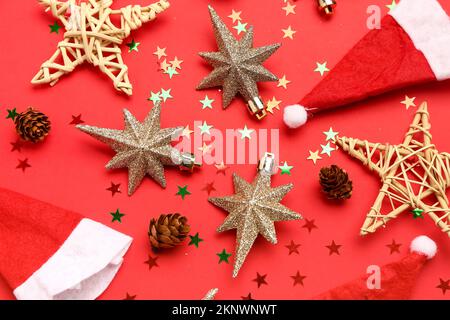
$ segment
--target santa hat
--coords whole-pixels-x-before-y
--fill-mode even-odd
[[[450,19],[437,0],[401,0],[401,2],[382,19],[381,28],[372,30],[365,35],[344,57],[329,73],[324,79],[320,82],[297,105],[287,106],[284,110],[284,121],[288,127],[295,128],[302,126],[310,116],[316,113],[355,102],[393,90],[421,83],[445,80],[450,78]]]
[[[401,260],[381,267],[380,276],[380,287],[373,286],[373,288],[368,286],[368,275],[363,276],[353,281],[333,289],[318,296],[314,299],[327,300],[400,300],[409,299],[416,280],[422,268],[427,260],[433,258],[436,253],[437,249],[435,242],[426,236],[419,236],[412,241],[410,248],[410,253]]]
[[[0,188],[0,250],[1,254],[0,263],[0,273],[12,289],[17,299],[95,299],[108,287],[121,265],[124,255],[131,243],[132,239],[97,222],[83,217],[78,214],[5,189]]]

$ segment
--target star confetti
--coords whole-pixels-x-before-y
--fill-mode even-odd
[[[150,98],[149,96],[148,100],[153,102],[153,104],[157,104],[156,103],[161,101],[161,96],[159,91],[155,93],[156,92],[151,91],[150,94]]]
[[[244,300],[255,300],[252,298],[252,294],[250,293],[246,296],[241,296],[241,299]]]
[[[298,284],[302,286],[304,286],[304,284],[303,282],[306,277],[306,276],[301,275],[299,271],[296,271],[298,272],[294,275],[290,277],[294,280],[293,286],[296,286]]]
[[[261,65],[267,59],[279,48],[280,44],[273,44],[268,46],[253,48],[253,27],[250,27],[240,41],[235,38],[211,6],[209,6],[210,14],[215,33],[216,40],[219,50],[218,52],[202,52],[198,54],[214,67],[214,70],[206,77],[202,80],[196,89],[204,89],[221,86],[223,89],[223,99],[222,104],[223,108],[228,107],[231,102],[238,93],[242,95],[246,101],[252,101],[259,97],[257,82],[266,81],[275,81],[279,79],[276,76]]]
[[[72,115],[72,119],[70,123],[68,124],[72,125],[76,125],[84,123],[84,122],[81,118],[81,114],[80,114],[76,116]]]
[[[166,51],[165,53],[166,49],[167,48],[160,48],[158,45],[156,50],[153,54],[157,56],[157,57],[159,61],[162,57],[167,56]]]
[[[190,240],[190,241],[188,245],[193,245],[197,248],[199,247],[199,243],[203,241],[204,240],[199,237],[199,233],[197,232],[194,236],[190,235],[189,234]]]
[[[16,169],[21,169],[24,173],[27,168],[31,167],[31,166],[28,162],[28,158],[26,158],[22,160],[19,159],[19,163],[16,167]]]
[[[322,133],[324,133],[326,137],[326,141],[333,141],[333,143],[336,139],[336,137],[339,133],[340,132],[335,132],[331,126],[330,129],[328,131],[324,132]]]
[[[310,154],[307,158],[307,160],[312,160],[315,165],[319,159],[320,160],[323,158],[319,155],[319,151],[317,150],[313,152],[311,151],[309,151],[309,155]]]
[[[232,27],[237,30],[237,34],[239,35],[243,32],[245,32],[248,30],[246,29],[247,23],[243,23],[240,21],[238,21],[236,26]]]
[[[280,168],[278,169],[281,169],[281,175],[291,175],[291,171],[293,168],[293,166],[287,165],[289,164],[285,161],[283,165],[278,167]]]
[[[397,145],[375,143],[346,137],[337,137],[337,144],[351,156],[359,160],[380,178],[382,186],[378,195],[367,215],[360,232],[361,236],[373,233],[379,228],[386,226],[387,222],[397,217],[403,212],[413,211],[414,217],[419,217],[425,212],[440,230],[450,235],[450,210],[448,205],[449,201],[446,192],[449,186],[448,182],[450,178],[450,154],[439,152],[433,143],[430,131],[431,126],[426,101],[418,109],[402,143]]]
[[[322,77],[325,73],[326,72],[330,71],[328,67],[327,66],[327,62],[322,63],[318,63],[318,61],[316,64],[317,66],[315,70],[313,71],[315,72],[319,72]]]
[[[112,196],[113,196],[117,193],[121,193],[120,188],[120,183],[118,184],[114,184],[116,183],[111,182],[111,186],[106,189],[108,191],[110,191]]]
[[[159,62],[159,69],[157,70],[167,71],[167,68],[172,67],[174,67],[170,64],[166,62],[168,61],[165,59],[163,61]]]
[[[111,217],[112,215],[112,220],[111,222],[117,221],[121,223],[122,222],[121,219],[125,214],[121,213],[119,209],[118,209],[114,212],[110,212]]]
[[[16,110],[16,108],[12,108],[14,109],[7,109],[8,116],[7,114],[6,119],[12,119],[14,121],[16,117],[18,114]]]
[[[190,126],[188,124],[183,130],[181,134],[181,136],[185,137],[189,139],[190,139],[190,135],[195,132],[192,130],[190,130]]]
[[[260,275],[257,271],[257,277],[252,281],[254,281],[258,284],[257,285],[259,289],[263,284],[268,285],[268,283],[266,281],[267,274],[263,275]]]
[[[225,249],[223,249],[223,251],[219,253],[215,254],[219,257],[219,261],[218,263],[224,262],[229,263],[228,258],[232,255],[231,253],[227,253]]]
[[[396,252],[396,253],[400,253],[400,246],[403,244],[396,243],[395,239],[394,241],[393,239],[391,244],[387,244],[386,247],[388,247],[390,249],[390,253],[391,255]]]
[[[171,94],[171,89],[164,90],[166,89],[161,88],[160,94],[160,98],[162,98],[163,102],[166,102],[168,98],[169,99],[173,98]]]
[[[202,155],[204,155],[208,153],[209,151],[210,153],[210,150],[212,146],[213,145],[207,145],[204,141],[202,147],[199,147],[198,150],[202,152]]]
[[[216,170],[216,174],[222,173],[220,174],[226,175],[226,171],[228,168],[229,167],[225,165],[223,161],[219,164],[215,164]]]
[[[148,265],[149,270],[150,270],[154,267],[159,267],[158,263],[157,262],[158,257],[152,257],[149,253],[148,258],[148,260],[144,262],[144,263]]]
[[[106,165],[106,169],[128,168],[128,194],[132,195],[147,174],[163,187],[166,187],[166,181],[164,173],[164,165],[174,165],[181,162],[181,155],[179,151],[171,146],[171,142],[174,136],[182,130],[182,127],[161,129],[160,124],[160,118],[161,106],[158,101],[151,110],[143,122],[139,122],[128,110],[124,109],[124,114],[125,130],[119,130],[102,128],[86,125],[77,125],[77,128],[111,147],[117,153]]]
[[[57,22],[56,20],[52,25],[49,25],[50,29],[50,33],[54,33],[59,34],[59,30],[61,27]]]
[[[177,68],[171,67],[167,67],[167,69],[163,72],[166,74],[168,74],[170,79],[172,79],[174,75],[178,75],[179,74],[177,70],[175,69]]]
[[[291,255],[293,253],[299,254],[298,248],[302,245],[298,244],[296,244],[292,239],[290,243],[291,244],[289,244],[285,246],[289,251],[288,255]]]
[[[237,12],[234,10],[233,9],[231,15],[227,16],[231,19],[234,24],[236,21],[240,21],[241,19],[240,15],[241,15],[242,12],[241,11]]]
[[[31,82],[35,84],[42,84],[46,83],[53,85],[64,75],[76,70],[77,66],[87,62],[97,67],[112,80],[115,89],[128,95],[132,95],[132,87],[128,75],[128,66],[124,64],[120,46],[133,30],[139,29],[145,23],[153,20],[170,6],[167,0],[162,0],[145,7],[138,5],[129,6],[113,10],[109,8],[114,1],[94,0],[78,3],[71,1],[40,1],[44,8],[62,23],[67,32],[64,32],[64,39],[58,43],[56,51],[48,60],[43,63]],[[137,43],[133,41],[129,50],[137,50]]]
[[[238,131],[241,135],[241,140],[245,139],[249,139],[250,141],[251,137],[251,134],[255,131],[252,129],[248,129],[246,125],[245,125],[243,129],[239,129]]]
[[[135,300],[137,295],[130,295],[127,291],[126,296],[123,300]]]
[[[23,144],[21,140],[19,139],[14,142],[9,143],[12,145],[11,152],[17,151],[20,152],[22,147],[23,147]]]
[[[308,234],[309,232],[310,234],[313,229],[317,229],[319,228],[315,225],[314,221],[315,221],[314,219],[310,220],[309,220],[305,218],[305,223],[302,227],[302,228],[306,228],[308,230]]]
[[[210,182],[205,185],[206,186],[202,188],[202,191],[206,191],[209,196],[211,192],[216,191],[215,187],[214,186],[214,182]]]
[[[406,95],[405,94],[405,99],[400,103],[404,105],[405,105],[407,111],[410,107],[415,107],[416,105],[414,101],[415,101],[416,97],[413,97],[411,98]]]
[[[343,246],[341,245],[336,244],[334,240],[333,240],[331,244],[325,247],[329,249],[329,255],[335,254],[340,255],[339,249]]]
[[[422,219],[425,217],[423,216],[424,210],[422,209],[416,208],[411,211],[411,212],[413,216],[414,219],[420,218]]]
[[[171,61],[170,62],[171,66],[176,69],[181,69],[181,63],[183,63],[183,60],[180,60],[175,56],[173,60]]]
[[[441,278],[440,279],[440,284],[435,288],[438,288],[442,290],[442,294],[445,295],[447,290],[450,290],[450,279],[445,281]]]
[[[210,134],[210,129],[214,128],[213,127],[212,125],[208,125],[206,121],[204,121],[202,125],[197,127],[201,130],[200,134],[206,134],[210,135],[211,133]]]
[[[266,105],[266,109],[269,113],[273,114],[274,109],[280,110],[280,108],[279,106],[282,101],[281,100],[277,100],[274,96],[271,100],[267,101]]]
[[[207,109],[205,108],[213,109],[212,102],[214,102],[214,100],[209,98],[208,95],[205,95],[205,97],[202,101],[201,99],[200,102],[202,105],[202,109]]]
[[[273,244],[277,244],[274,222],[302,219],[302,216],[279,203],[292,188],[291,184],[280,186],[275,188],[271,188],[271,176],[260,170],[252,183],[249,183],[237,175],[233,173],[233,182],[235,191],[234,195],[218,198],[209,198],[208,200],[215,205],[225,210],[229,213],[222,225],[216,231],[221,232],[237,228],[235,261],[233,273],[233,277],[236,277],[255,241],[259,234],[263,235],[265,239]]]
[[[288,28],[284,29],[282,29],[283,34],[283,38],[288,38],[292,40],[294,35],[297,31],[293,30],[291,26],[289,24]]]
[[[282,88],[287,89],[287,85],[292,81],[287,80],[286,75],[282,75],[284,76],[278,80],[277,88],[278,87],[284,87]]]
[[[396,9],[394,8],[398,5],[397,4],[395,0],[392,0],[391,4],[386,5],[386,6],[389,10],[390,11],[394,9]]]
[[[285,12],[287,17],[290,14],[296,14],[295,10],[296,6],[297,5],[293,5],[289,2],[287,2],[286,6],[282,7],[282,8]]]
[[[126,45],[129,49],[129,52],[135,51],[138,52],[138,47],[140,44],[139,42],[135,42],[135,41],[133,38],[131,42],[126,44]]]
[[[177,186],[178,188],[178,190],[176,194],[177,195],[181,196],[182,200],[184,200],[186,195],[191,195],[191,193],[187,190],[188,186],[186,185],[182,187],[181,186]]]
[[[321,154],[325,154],[329,156],[327,157],[331,157],[331,152],[336,150],[335,148],[331,147],[330,143],[325,144],[327,145],[321,145],[322,150],[321,153]]]

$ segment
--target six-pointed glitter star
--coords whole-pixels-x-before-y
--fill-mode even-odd
[[[272,55],[280,46],[280,44],[273,44],[268,46],[253,48],[253,27],[250,27],[240,41],[235,38],[211,6],[209,6],[209,9],[217,43],[219,50],[218,52],[202,52],[198,54],[214,67],[214,70],[206,77],[202,81],[196,89],[205,89],[219,86],[223,86],[223,108],[227,107],[239,92],[247,102],[259,97],[257,82],[266,81],[278,81],[277,77],[262,66],[262,63]]]
[[[229,214],[222,225],[216,231],[221,232],[233,229],[237,229],[236,242],[235,263],[232,277],[236,277],[248,254],[259,234],[263,235],[265,239],[274,244],[278,243],[275,230],[274,222],[291,220],[302,219],[301,215],[291,210],[279,203],[292,188],[292,184],[271,188],[271,176],[267,173],[263,172],[259,172],[253,182],[249,183],[241,178],[237,174],[233,174],[233,182],[236,194],[230,196],[219,198],[209,198],[209,201],[219,207],[229,212]]]
[[[164,165],[175,165],[179,159],[180,155],[179,151],[171,146],[172,139],[183,129],[183,127],[160,129],[160,117],[161,107],[160,102],[156,102],[155,105],[141,124],[128,110],[124,109],[125,130],[119,130],[104,128],[100,128],[87,125],[76,125],[80,130],[107,144],[116,151],[116,155],[112,158],[106,166],[107,169],[128,168],[129,179],[128,188],[128,195],[133,194],[136,189],[147,174],[151,177],[163,187],[167,187],[164,172]]]

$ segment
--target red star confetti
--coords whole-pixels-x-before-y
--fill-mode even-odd
[[[339,249],[343,246],[341,245],[336,244],[334,240],[333,240],[331,244],[326,246],[325,247],[329,249],[329,254],[330,256],[335,253],[335,254],[340,255]]]
[[[209,182],[211,183],[207,183],[202,189],[202,191],[206,191],[208,195],[209,196],[211,192],[216,191],[215,187],[214,186],[214,182]]]
[[[285,246],[289,251],[288,255],[291,255],[293,253],[299,254],[298,248],[302,245],[294,243],[294,242],[295,241],[291,240],[290,244],[289,244]]]
[[[390,254],[396,253],[394,252],[400,253],[400,247],[402,244],[394,242],[396,241],[394,240],[393,239],[391,244],[387,244],[386,247],[388,247],[390,250]]]
[[[148,264],[149,268],[150,271],[153,267],[159,267],[159,264],[158,266],[157,261],[158,257],[152,257],[149,253],[148,258],[148,260],[143,263]]]
[[[254,300],[251,293],[250,293],[246,296],[241,296],[241,299],[244,300]]]
[[[11,152],[17,151],[20,152],[22,147],[23,147],[23,145],[22,141],[18,139],[16,142],[12,142],[10,143],[12,146]]]
[[[137,295],[130,295],[127,291],[126,296],[123,300],[135,300]]]
[[[16,167],[16,169],[22,169],[22,170],[24,173],[26,169],[32,166],[28,163],[28,158],[23,159],[25,160],[20,160],[19,158],[18,162],[19,160],[19,164]]]
[[[306,277],[306,276],[301,275],[299,271],[296,271],[298,272],[294,275],[290,277],[294,280],[293,286],[297,286],[295,285],[300,284],[302,286],[304,286],[304,284],[303,282]]]
[[[222,173],[220,174],[226,175],[226,171],[228,168],[229,167],[225,165],[223,161],[219,164],[215,164],[216,170],[217,168],[216,174]]]
[[[447,290],[450,290],[450,279],[449,279],[445,281],[441,278],[440,279],[440,284],[435,288],[438,288],[442,290],[443,295],[445,295]]]
[[[106,189],[106,190],[111,192],[112,196],[113,196],[117,193],[121,193],[120,188],[120,182],[119,184],[115,184],[112,182],[111,181],[111,186]]]
[[[72,115],[72,119],[70,123],[68,124],[72,125],[76,125],[84,123],[84,122],[81,118],[81,114],[80,114],[76,116],[74,115]]]
[[[310,234],[313,229],[317,229],[319,228],[315,225],[314,221],[316,220],[313,220],[315,219],[309,220],[305,218],[305,224],[301,227],[304,228],[308,229],[308,231]]]
[[[263,275],[260,275],[257,271],[257,278],[256,278],[252,281],[255,281],[257,284],[258,288],[260,288],[260,286],[264,284],[267,285],[268,285],[268,284],[265,279],[266,279],[267,274]]]

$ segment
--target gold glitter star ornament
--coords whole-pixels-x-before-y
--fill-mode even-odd
[[[241,40],[237,40],[223,22],[212,7],[208,6],[214,30],[216,40],[219,50],[218,52],[202,52],[198,54],[215,68],[209,75],[202,80],[196,89],[203,89],[222,86],[223,90],[223,108],[228,107],[231,102],[238,93],[243,96],[247,103],[250,112],[261,120],[266,114],[264,104],[259,96],[257,82],[266,81],[277,81],[278,79],[275,75],[262,66],[262,63],[272,55],[280,46],[280,44],[274,44],[262,47],[253,48],[253,27],[249,28]]]
[[[86,125],[77,125],[77,128],[111,147],[117,153],[106,166],[107,169],[128,168],[129,183],[128,184],[128,195],[133,194],[145,176],[148,175],[151,177],[163,187],[167,187],[164,172],[164,166],[169,165],[178,165],[182,168],[192,168],[198,165],[192,155],[187,153],[181,153],[176,149],[171,146],[171,141],[176,138],[184,127],[160,129],[160,115],[161,107],[158,101],[142,123],[138,121],[128,110],[124,109],[125,130],[119,130],[102,128]]]
[[[233,273],[233,277],[236,277],[255,241],[260,233],[265,239],[273,244],[277,244],[277,240],[274,222],[292,220],[302,219],[301,215],[279,203],[289,191],[293,188],[292,184],[271,188],[271,177],[274,171],[274,155],[267,152],[260,162],[257,175],[253,182],[249,183],[237,175],[233,173],[233,182],[236,193],[234,195],[220,198],[209,198],[209,201],[215,205],[225,210],[229,213],[223,224],[216,231],[221,232],[237,228],[235,256],[235,261]]]
[[[120,46],[125,38],[129,36],[132,30],[140,28],[144,23],[154,20],[158,14],[166,10],[170,3],[166,0],[159,1],[144,7],[137,5],[129,5],[116,10],[111,9],[112,0],[90,0],[77,5],[74,0],[63,1],[51,0],[39,0],[46,9],[51,11],[54,17],[60,20],[66,30],[63,40],[59,43],[58,47],[52,56],[42,64],[40,69],[31,82],[35,84],[41,84],[48,83],[53,86],[61,76],[71,72],[80,64],[88,62],[96,66],[112,80],[116,89],[128,95],[132,95],[132,86],[128,77],[128,68],[123,61]],[[112,21],[121,21],[118,27]]]

